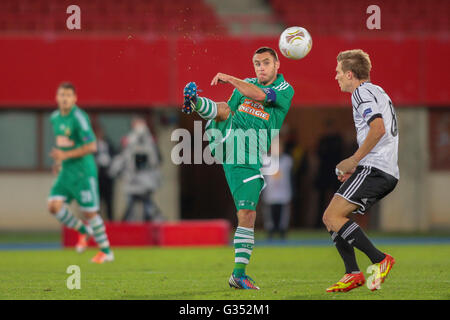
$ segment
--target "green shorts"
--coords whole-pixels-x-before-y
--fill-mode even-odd
[[[207,135],[209,139],[209,147],[212,155],[217,158],[223,163],[226,162],[226,150],[225,146],[222,150],[222,156],[216,155],[216,148],[224,143],[228,137],[233,127],[232,121],[233,115],[230,113],[227,119],[223,121],[217,122],[214,120],[209,120],[205,126],[205,130]],[[211,132],[216,131],[220,132],[220,135],[216,136],[215,133]]]
[[[79,205],[81,210],[87,212],[95,212],[99,210],[99,199],[98,180],[97,176],[72,176],[61,171],[52,186],[48,200],[60,199],[68,203],[75,199]]]
[[[250,166],[223,164],[226,179],[229,187],[237,210],[243,209],[256,210],[260,195],[265,186],[264,178],[258,168]]]
[[[238,151],[236,143],[234,146],[233,158],[229,163],[231,156],[226,156],[226,143],[231,137],[230,132],[233,128],[233,117],[231,113],[225,121],[217,122],[213,120],[208,122],[205,128],[206,130],[211,129],[219,130],[221,134],[218,140],[214,135],[209,135],[209,145],[211,153],[214,157],[219,158],[218,154],[216,154],[216,148],[222,143],[222,154],[221,159],[226,179],[232,195],[237,210],[244,209],[256,210],[261,192],[265,186],[265,182],[260,170],[261,165],[259,163],[253,164],[236,163]],[[239,156],[241,160],[243,156]]]

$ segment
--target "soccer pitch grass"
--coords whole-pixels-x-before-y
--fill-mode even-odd
[[[396,265],[379,291],[371,292],[365,285],[347,293],[326,293],[325,289],[341,278],[344,272],[343,265],[334,246],[260,247],[256,246],[247,271],[261,289],[260,291],[230,289],[227,282],[233,267],[234,256],[233,247],[205,248],[172,248],[114,249],[116,262],[97,266],[89,261],[96,251],[90,249],[81,255],[70,249],[58,250],[7,251],[0,251],[0,299],[150,299],[169,300],[186,299],[190,300],[213,299],[249,300],[268,299],[432,299],[450,299],[450,245],[445,244],[437,245],[399,245],[379,246],[395,257]],[[78,265],[81,270],[81,289],[69,290],[66,286],[66,281],[69,276],[66,272],[68,265]],[[358,251],[357,255],[361,270],[365,272],[371,261]]]

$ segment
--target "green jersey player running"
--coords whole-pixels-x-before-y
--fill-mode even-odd
[[[59,108],[52,113],[50,120],[56,140],[56,146],[50,154],[54,161],[53,171],[58,175],[52,186],[48,202],[48,210],[54,215],[57,220],[67,227],[77,230],[80,234],[76,248],[78,252],[84,251],[89,237],[93,236],[100,249],[91,261],[95,263],[111,262],[115,259],[111,250],[103,221],[98,212],[99,206],[98,178],[96,165],[93,154],[97,149],[95,136],[92,129],[88,115],[75,105],[77,97],[74,86],[69,83],[63,83],[57,88],[56,99]],[[72,214],[67,206],[72,200],[76,200],[88,224],[86,225]]]
[[[206,130],[215,129],[221,132],[221,139],[209,134],[211,153],[217,157],[217,147],[222,146],[226,149],[231,138],[244,143],[232,143],[233,153],[233,159],[226,155],[223,165],[225,176],[237,209],[238,225],[234,237],[235,259],[234,269],[229,281],[230,287],[241,289],[259,289],[251,278],[245,274],[245,269],[249,262],[254,244],[254,227],[256,216],[256,208],[260,194],[265,185],[263,176],[260,170],[262,166],[259,154],[269,149],[273,131],[279,130],[290,107],[294,92],[292,86],[284,80],[283,74],[278,74],[280,64],[277,54],[272,48],[262,47],[255,51],[252,60],[257,78],[248,78],[244,80],[219,72],[213,79],[211,85],[222,83],[233,85],[234,90],[228,102],[215,102],[207,98],[197,96],[197,87],[195,83],[191,82],[187,84],[184,90],[184,105],[182,111],[189,114],[194,110],[203,118],[209,120],[206,126]],[[262,131],[266,132],[266,139],[255,138],[257,146],[249,149],[247,138],[251,138]],[[250,161],[253,150],[259,150],[255,161]],[[234,162],[236,155],[240,160]]]

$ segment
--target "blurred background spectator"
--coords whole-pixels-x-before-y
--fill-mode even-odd
[[[291,212],[292,188],[292,174],[293,160],[291,156],[285,152],[284,141],[279,141],[278,146],[276,146],[276,140],[272,145],[270,157],[272,158],[272,161],[278,161],[278,169],[276,173],[264,176],[266,184],[266,186],[262,193],[264,221],[264,227],[268,234],[268,240],[272,239],[277,232],[282,240],[285,238],[288,229]]]
[[[143,221],[158,220],[162,218],[160,210],[153,200],[152,195],[161,185],[161,174],[160,170],[161,158],[156,142],[150,131],[145,120],[139,117],[134,117],[131,124],[132,130],[123,141],[124,144],[122,152],[114,158],[110,170],[111,176],[123,175],[125,185],[124,189],[127,199],[127,203],[125,212],[122,221],[126,221],[131,220],[135,204],[139,202],[143,205]]]
[[[99,187],[100,201],[101,202],[100,209],[105,212],[108,221],[114,221],[114,203],[113,199],[114,195],[114,179],[109,174],[109,169],[115,154],[113,145],[105,135],[103,128],[100,126],[95,127],[95,133],[97,140],[97,151],[95,155],[95,159],[98,167]]]
[[[331,119],[327,119],[324,123],[324,132],[318,143],[317,152],[318,161],[319,161],[317,174],[315,184],[318,194],[318,200],[317,213],[314,228],[323,228],[322,216],[328,204],[336,191],[339,187],[340,183],[336,177],[335,170],[336,165],[343,159],[343,140],[336,128],[335,122]]]
[[[292,218],[292,223],[294,226],[305,225],[307,220],[306,214],[310,208],[311,194],[311,190],[309,180],[311,175],[310,171],[309,154],[307,150],[299,141],[298,133],[286,124],[287,135],[285,146],[285,153],[291,155],[292,159],[292,204],[291,208]]]

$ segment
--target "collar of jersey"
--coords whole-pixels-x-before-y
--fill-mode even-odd
[[[62,115],[60,111],[59,112],[59,113],[61,117],[65,117],[70,116],[74,111],[76,107],[77,109],[77,105],[75,104],[74,104],[71,109],[69,113],[65,115]]]
[[[368,83],[370,83],[370,80],[368,80],[364,82],[359,85],[358,87],[360,87],[365,84]]]
[[[258,83],[259,82],[256,82],[260,85],[265,88],[268,87],[272,87],[277,85],[283,82],[284,80],[285,82],[283,74],[277,74],[277,77],[275,81],[271,84],[267,86],[264,86]]]

